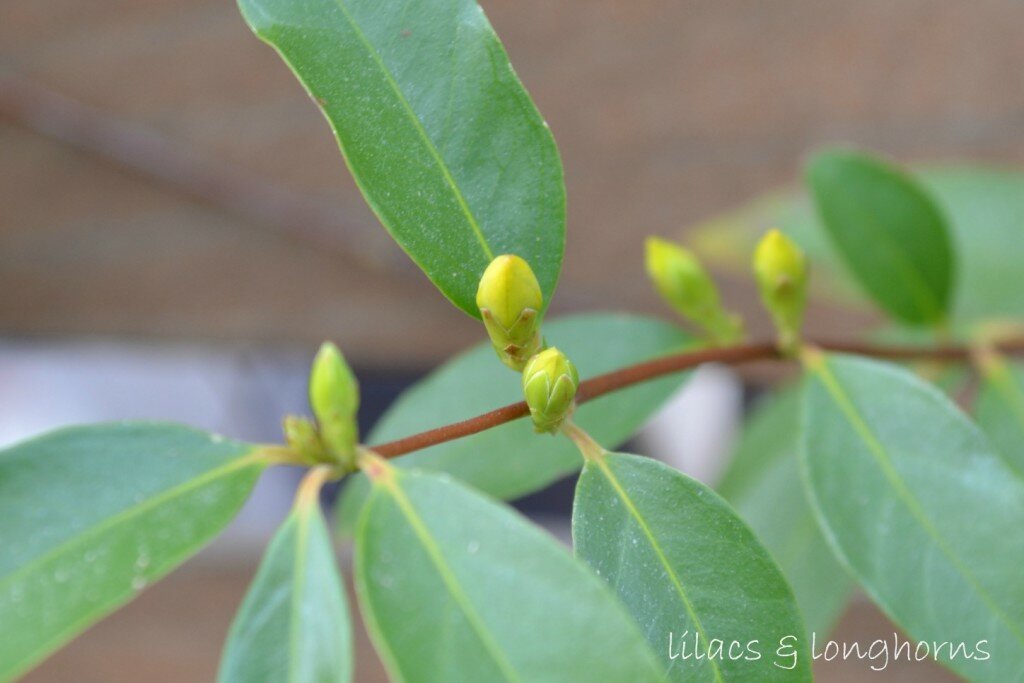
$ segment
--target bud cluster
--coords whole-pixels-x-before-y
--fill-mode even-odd
[[[516,255],[501,255],[491,261],[480,280],[476,301],[491,342],[500,360],[509,367],[522,373],[523,391],[537,432],[555,433],[572,411],[579,380],[577,370],[568,358],[556,348],[544,348],[540,332],[540,320],[544,305],[543,296],[538,282],[529,264]]]
[[[302,417],[290,416],[284,420],[284,431],[288,444],[304,459],[311,463],[323,462],[340,463],[349,467],[354,466],[358,436],[356,416],[360,400],[358,383],[339,349],[333,343],[325,342],[317,353],[311,368],[309,386],[309,399],[317,425]]]

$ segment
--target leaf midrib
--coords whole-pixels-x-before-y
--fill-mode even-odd
[[[445,586],[472,628],[507,681],[511,683],[521,683],[521,679],[510,662],[506,659],[497,642],[473,607],[472,603],[461,587],[450,567],[445,560],[443,554],[429,530],[398,482],[396,472],[394,477],[387,482],[379,483],[392,497],[430,559]]]
[[[596,463],[600,470],[621,500],[644,534],[681,599],[688,615],[691,619],[700,637],[709,642],[701,620],[696,613],[695,609],[686,592],[679,577],[646,521],[607,463],[606,455],[590,460]],[[714,659],[708,658],[708,662],[712,669],[716,681],[724,683],[720,667]]]
[[[308,547],[309,527],[310,521],[309,516],[311,510],[296,510],[296,527],[295,556],[292,567],[293,575],[291,599],[289,609],[291,622],[289,630],[289,647],[288,682],[297,681],[301,635],[301,608],[305,583],[306,555]]]
[[[978,595],[985,604],[1019,642],[1024,646],[1024,635],[1002,610],[941,536],[914,495],[907,487],[892,463],[890,455],[871,430],[852,401],[828,366],[828,361],[824,359],[811,370],[817,373],[827,391],[878,464],[897,497],[906,507],[935,545],[965,581]]]
[[[110,528],[115,527],[179,495],[184,495],[213,481],[251,464],[267,460],[257,451],[195,477],[137,505],[127,508],[95,525],[83,533],[70,538],[0,579],[0,592],[18,581],[23,574],[32,572],[37,567],[45,564]],[[7,670],[0,669],[0,678],[9,675],[16,677],[28,670],[54,648],[67,641],[75,633],[91,623],[111,605],[119,604],[124,601],[111,598],[84,613],[77,619],[65,625],[44,642],[37,643],[33,649]],[[175,553],[175,558],[181,559],[182,553]],[[153,565],[154,570],[159,566]]]
[[[250,465],[258,463],[265,458],[260,453],[255,452],[205,472],[198,477],[192,478],[142,502],[124,509],[79,534],[69,538],[0,579],[0,590],[9,585],[23,574],[33,571],[35,567],[45,564],[76,546],[104,532],[167,502],[204,486],[218,479]]]
[[[440,171],[446,183],[450,188],[455,199],[488,262],[495,257],[476,219],[445,161],[433,141],[427,133],[411,104],[395,80],[379,52],[369,40],[349,11],[344,0],[334,0],[336,4],[355,35],[378,68],[402,107],[404,112]]]

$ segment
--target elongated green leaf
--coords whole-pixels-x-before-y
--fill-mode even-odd
[[[547,302],[557,283],[564,247],[565,197],[561,165],[553,138],[510,65],[503,48],[480,7],[472,0],[396,0],[383,6],[379,0],[240,0],[241,13],[257,35],[276,48],[321,108],[334,131],[348,165],[370,206],[400,245],[449,299],[469,314],[480,317],[474,299],[479,278],[493,256],[511,252],[525,258],[535,270]]]
[[[751,527],[779,564],[793,589],[808,631],[822,638],[827,635],[846,606],[853,584],[819,530],[817,522],[807,501],[799,470],[800,394],[793,389],[786,389],[761,401],[747,423],[731,462],[717,489]]]
[[[603,583],[547,536],[507,508],[441,476],[398,469],[382,464],[370,499],[361,518],[356,543],[355,567],[357,591],[369,631],[393,678],[412,683],[466,681],[550,683],[609,681],[661,681],[658,667],[635,624]]]
[[[618,592],[642,627],[651,645],[662,654],[671,681],[811,681],[811,662],[803,625],[793,595],[777,565],[727,503],[702,484],[657,461],[626,454],[607,454],[587,461],[578,484],[573,515],[573,537],[577,555],[590,564]]]
[[[242,504],[267,462],[253,447],[175,425],[142,423],[122,423],[60,430],[0,452],[0,681],[15,677],[192,555],[230,521]]]
[[[568,439],[536,435],[528,419],[519,421],[405,456],[396,461],[398,466],[444,471],[493,496],[509,499],[528,494],[579,468],[583,461]],[[499,363],[490,344],[483,343],[447,363],[409,391],[382,418],[367,441],[377,444],[466,418],[522,399],[521,379]],[[544,324],[545,338],[572,358],[582,379],[677,350],[692,342],[689,336],[673,326],[650,318],[612,314],[571,316]],[[574,419],[603,443],[620,444],[630,437],[682,383],[681,375],[653,381],[581,405]],[[361,475],[351,481],[338,508],[342,529],[350,530],[369,488]]]
[[[876,602],[915,639],[928,642],[934,655],[937,643],[950,643],[936,658],[973,681],[1019,681],[1024,673],[1024,588],[1024,483],[992,449],[982,433],[937,389],[897,366],[852,357],[811,355],[808,360],[802,457],[812,502],[831,545]]]
[[[305,484],[296,501],[295,507],[272,541],[231,628],[218,677],[219,683],[343,683],[351,680],[353,663],[351,628],[345,594],[328,530],[321,512],[318,497],[320,481],[313,485]]]
[[[1011,365],[994,358],[986,367],[985,379],[977,400],[976,414],[979,425],[984,429],[999,452],[1017,472],[1024,474],[1024,366],[1019,364]]]
[[[815,156],[807,169],[807,180],[823,223],[850,270],[875,301],[899,319],[914,324],[937,323],[946,318],[950,305],[953,279],[954,259],[946,222],[935,203],[911,177],[873,157],[852,151],[826,151]]]

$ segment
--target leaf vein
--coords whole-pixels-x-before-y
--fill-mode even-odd
[[[450,188],[456,201],[467,220],[469,226],[488,261],[495,257],[484,235],[461,190],[455,181],[447,164],[434,143],[424,128],[421,121],[385,63],[380,53],[369,40],[347,8],[344,0],[335,0],[338,7],[350,27],[380,71],[399,102],[425,147],[435,162],[446,183]]]
[[[472,603],[463,591],[431,533],[396,480],[383,485],[393,498],[426,552],[450,594],[465,616],[467,621],[501,671],[506,680],[517,683],[521,680],[511,663],[506,659],[497,642],[473,607]]]
[[[202,475],[184,482],[140,503],[125,509],[95,525],[84,532],[64,541],[48,551],[20,567],[0,580],[0,589],[4,588],[25,573],[33,571],[36,567],[49,561],[55,557],[109,529],[128,521],[137,516],[166,502],[243,468],[265,459],[258,451],[208,471]]]
[[[700,636],[705,642],[709,642],[707,635],[691,601],[682,584],[681,580],[660,545],[652,531],[633,501],[609,467],[604,456],[593,460],[598,466],[644,534],[682,601],[687,612]],[[708,658],[708,662],[712,669],[716,681],[723,682],[724,680],[719,666],[714,659]]]
[[[949,562],[981,599],[993,615],[997,616],[1016,639],[1024,645],[1024,635],[977,580],[968,568],[940,535],[920,503],[909,489],[892,463],[891,456],[869,427],[849,396],[832,373],[826,360],[814,368],[827,391],[880,467],[884,476],[898,497],[932,541],[935,547]]]

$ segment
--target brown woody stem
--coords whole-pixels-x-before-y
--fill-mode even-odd
[[[763,360],[787,360],[772,341],[721,348],[711,348],[668,355],[593,377],[580,383],[576,399],[579,404],[630,386],[712,362],[734,365]],[[526,416],[530,413],[525,402],[517,402],[463,421],[439,427],[382,444],[368,447],[383,458],[391,458],[474,434]],[[809,344],[824,350],[895,360],[929,359],[953,361],[969,361],[973,352],[969,346],[944,346],[920,347],[875,345],[849,342],[820,341]],[[1008,354],[1024,353],[1024,339],[1014,339],[996,346],[996,350]]]

